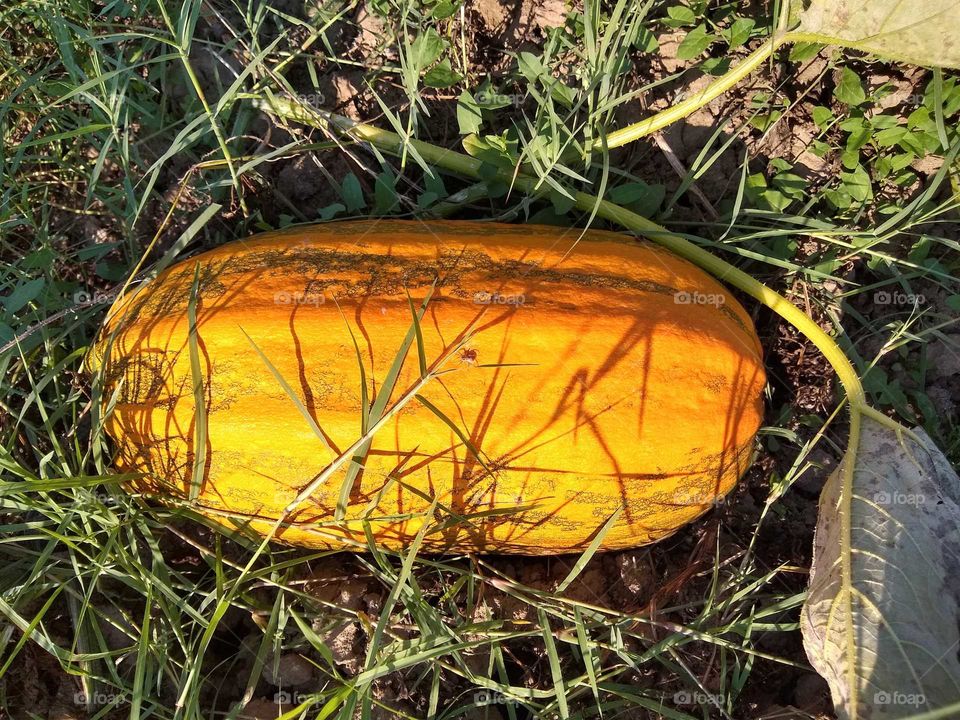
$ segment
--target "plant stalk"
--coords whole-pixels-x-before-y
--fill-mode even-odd
[[[856,461],[863,415],[895,428],[898,433],[905,430],[899,424],[869,406],[857,372],[839,345],[809,317],[788,300],[738,268],[652,221],[615,204],[588,193],[570,191],[577,208],[617,224],[635,233],[645,236],[714,275],[717,279],[741,290],[775,312],[796,328],[820,350],[837,374],[850,406],[850,432],[839,472],[842,487],[837,512],[841,525],[841,558],[849,558],[852,553],[852,502]],[[329,113],[317,111],[268,94],[269,102],[254,100],[257,105],[284,118],[345,135],[357,141],[367,142],[382,151],[398,156],[411,146],[426,163],[475,181],[480,180],[481,161],[463,154],[414,139],[406,139],[394,133]],[[851,563],[845,560],[841,565],[841,588],[837,596],[842,605],[843,618],[852,619],[854,590]],[[535,178],[517,171],[498,170],[498,178],[534,197],[544,192]],[[846,651],[849,658],[848,679],[853,707],[858,708],[859,689],[854,671],[856,647],[852,624],[846,622]],[[739,67],[744,76],[780,44],[789,40],[790,35],[786,34],[754,54],[751,62]],[[617,142],[627,142],[653,127],[649,124],[639,128],[625,128]],[[672,117],[682,117],[689,105]]]
[[[703,91],[645,119],[610,133],[606,138],[606,149],[612,149],[626,145],[640,138],[654,133],[690,115],[724,94],[730,90],[764,63],[784,44],[794,42],[798,39],[793,33],[775,33],[749,55],[729,71],[706,87]],[[598,152],[602,149],[600,141],[593,141],[586,146],[586,153]]]
[[[808,316],[788,300],[746,273],[681,236],[642,216],[613,203],[584,192],[570,191],[577,207],[646,237],[699,266],[721,280],[741,290],[772,310],[798,329],[819,349],[836,372],[852,408],[866,406],[865,395],[856,370],[837,343]],[[480,180],[481,160],[419,140],[403,138],[398,134],[327,112],[305,107],[284,98],[268,95],[269,101],[254,101],[260,108],[286,119],[345,135],[356,141],[369,143],[382,151],[401,156],[407,145],[412,146],[425,162],[469,179]],[[542,192],[537,179],[511,170],[498,170],[499,179],[516,187],[527,194],[536,195]]]

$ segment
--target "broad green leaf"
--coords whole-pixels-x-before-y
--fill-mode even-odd
[[[750,18],[737,18],[728,29],[724,30],[722,33],[731,48],[735,48],[747,42],[755,25],[755,21]]]
[[[811,663],[830,685],[837,716],[842,720],[878,720],[909,717],[955,704],[960,698],[960,629],[960,481],[946,458],[920,428],[914,431],[917,441],[873,419],[863,416],[855,458],[844,458],[854,465],[849,517],[850,543],[846,546],[841,515],[843,487],[842,467],[830,477],[821,495],[809,591],[800,621],[805,649]]]
[[[424,84],[429,87],[440,88],[450,87],[458,82],[463,78],[460,74],[453,70],[450,60],[445,58],[437,65],[425,73],[423,80]]]
[[[465,90],[460,95],[458,99],[457,110],[457,117],[460,135],[466,135],[473,134],[478,132],[482,123],[482,118],[479,105],[472,94]]]
[[[821,106],[814,106],[812,109],[812,118],[819,129],[824,130],[835,119],[832,113],[828,108]]]
[[[387,168],[376,177],[374,190],[375,202],[373,214],[382,216],[394,211],[399,205],[399,199],[396,188],[397,177]]]
[[[897,144],[907,133],[908,129],[902,126],[895,126],[890,128],[884,129],[876,133],[873,137],[874,142],[880,147],[891,147]]]
[[[716,38],[708,33],[707,28],[703,25],[699,25],[688,32],[678,47],[676,55],[678,60],[689,60],[697,57],[701,54],[713,43]]]
[[[814,42],[796,42],[790,50],[788,58],[791,63],[803,63],[811,59],[817,55],[821,48],[821,44]]]
[[[427,67],[436,61],[440,56],[444,48],[444,41],[433,28],[429,28],[427,31],[417,37],[410,46],[411,54],[411,61],[415,67],[419,70]]]
[[[518,68],[520,72],[529,83],[534,84],[538,82],[541,78],[546,78],[551,77],[548,69],[540,57],[529,52],[525,51],[520,53],[517,58]]]
[[[346,210],[346,207],[340,203],[334,203],[321,208],[318,213],[322,221],[327,221],[331,220],[338,214]]]
[[[861,165],[858,164],[854,167],[852,172],[841,172],[840,176],[844,191],[848,193],[852,198],[862,203],[873,196],[871,181],[869,176]]]
[[[960,4],[955,0],[928,0],[908,2],[901,0],[812,0],[806,10],[801,14],[799,32],[820,42],[845,46],[884,57],[924,66],[945,67],[960,67],[960,38],[956,29],[960,26]]]
[[[841,77],[834,91],[834,96],[837,101],[852,106],[858,106],[866,100],[866,95],[859,77],[851,68],[844,67],[841,72]]]
[[[638,50],[649,53],[656,51],[659,47],[659,43],[655,35],[649,30],[645,28],[640,28],[636,36],[633,41],[633,46]]]
[[[353,212],[361,210],[367,206],[364,198],[362,189],[358,179],[354,173],[350,172],[344,178],[341,189],[341,196],[344,200],[348,211]]]
[[[448,0],[440,0],[434,7],[431,12],[432,17],[439,20],[447,18],[453,15],[458,9],[457,4]]]
[[[19,311],[28,303],[37,297],[43,288],[46,280],[42,277],[22,282],[16,287],[10,295],[0,299],[3,304],[6,311],[12,313]]]
[[[692,9],[688,7],[680,5],[668,7],[667,12],[670,21],[667,23],[673,26],[692,25],[696,20],[696,16]]]
[[[462,141],[463,147],[469,155],[489,164],[501,169],[512,169],[515,163],[516,153],[516,142],[509,141],[505,136],[488,135],[480,137],[474,134],[465,137]]]
[[[665,198],[666,188],[663,184],[649,185],[641,181],[620,185],[611,189],[608,194],[608,198],[619,205],[623,205],[645,217],[651,217],[657,213]]]

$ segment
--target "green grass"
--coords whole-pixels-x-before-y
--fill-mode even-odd
[[[584,224],[591,218],[572,211],[570,186],[608,196],[693,238],[792,296],[820,319],[843,316],[846,344],[876,405],[922,426],[960,462],[960,426],[929,398],[928,344],[948,336],[960,310],[954,165],[960,92],[955,76],[927,72],[909,109],[877,110],[885,90],[866,81],[880,71],[868,60],[826,51],[830,93],[796,93],[794,74],[817,48],[794,48],[784,73],[764,76],[743,95],[747,114],[732,114],[680,173],[666,165],[653,145],[585,154],[621,123],[618,113],[702,72],[722,73],[725,57],[770,33],[771,19],[742,17],[737,4],[617,3],[568,14],[566,28],[546,32],[541,49],[516,53],[489,71],[471,59],[471,12],[456,3],[371,3],[393,55],[346,56],[341,35],[353,33],[350,4],[330,4],[311,14],[259,4],[145,2],[138,5],[46,0],[0,8],[0,334],[2,381],[0,424],[0,707],[12,717],[40,717],[19,690],[39,651],[72,710],[95,717],[178,718],[238,717],[243,702],[266,695],[262,672],[283,653],[301,653],[314,663],[314,681],[291,717],[476,717],[477,701],[491,701],[499,717],[614,717],[630,711],[668,718],[743,716],[756,675],[805,664],[800,655],[766,651],[770,637],[796,634],[803,576],[789,557],[772,564],[762,545],[768,525],[796,511],[788,488],[803,473],[815,439],[835,436],[827,409],[797,409],[782,381],[773,395],[762,442],[781,458],[748,536],[700,546],[682,592],[668,594],[656,609],[591,604],[582,574],[598,557],[571,558],[546,589],[497,559],[374,552],[352,556],[310,553],[222,534],[188,510],[148,506],[122,490],[101,425],[111,402],[82,374],[81,361],[113,296],[176,259],[252,232],[302,222],[376,215],[441,216]],[[532,201],[494,178],[474,186],[430,172],[414,151],[395,161],[303,127],[266,128],[251,100],[269,91],[304,98],[331,95],[323,74],[363,70],[370,89],[371,121],[401,134],[462,148],[495,168],[522,163],[543,191]],[[810,149],[837,167],[810,183],[800,178],[791,158],[753,156],[763,137],[796,120],[814,128]],[[271,169],[292,157],[321,165],[328,203],[314,208],[286,195]],[[694,195],[727,145],[751,160],[708,214]],[[368,642],[352,673],[336,662],[331,631],[350,623]],[[378,600],[361,602],[310,585],[314,576],[347,576]],[[661,73],[657,39],[674,30],[687,33],[676,52],[685,63],[676,73]],[[650,551],[665,583],[697,536]],[[925,297],[930,302],[876,305],[877,292]],[[922,178],[913,166],[929,156],[946,157],[941,171]],[[407,362],[427,363],[412,331]],[[496,615],[505,604],[521,617],[515,622]],[[388,408],[370,407],[368,430]]]

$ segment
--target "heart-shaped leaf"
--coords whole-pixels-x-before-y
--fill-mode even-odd
[[[849,507],[843,503],[843,465],[830,477],[821,495],[809,592],[801,619],[804,644],[810,662],[829,683],[837,715],[842,720],[902,718],[958,705],[942,717],[960,717],[960,630],[960,480],[945,456],[920,429],[914,431],[919,443],[864,415],[854,459],[849,456],[842,462],[855,462]],[[844,511],[849,510],[849,544],[845,536]]]
[[[960,4],[955,0],[915,0],[911,2],[900,0],[812,0],[801,16],[799,34],[812,36],[802,39],[846,46],[883,57],[924,66],[941,67],[960,67],[960,36],[956,30],[960,25]]]

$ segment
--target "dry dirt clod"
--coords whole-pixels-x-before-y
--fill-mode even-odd
[[[659,53],[664,71],[669,74],[675,73],[687,66],[686,61],[678,60],[676,56],[679,47],[686,34],[684,30],[678,30],[673,32],[664,34],[658,37],[659,49]]]
[[[927,356],[931,373],[934,379],[946,379],[960,374],[960,334],[949,334],[943,339],[939,339],[929,345]]]
[[[347,75],[343,73],[336,73],[333,78],[332,83],[336,96],[335,106],[340,113],[354,120],[362,120],[361,115],[356,106],[355,100],[361,93],[356,83]],[[354,78],[359,82],[361,78]]]
[[[807,673],[798,678],[794,690],[794,704],[799,708],[809,713],[816,714],[829,712],[831,704],[829,687],[824,679],[816,673]]]
[[[292,705],[286,703],[273,701],[266,698],[258,698],[248,703],[239,715],[238,720],[275,720],[280,717],[286,712],[292,709]]]
[[[828,167],[827,161],[821,157],[808,150],[803,150],[796,158],[794,167],[798,175],[808,180],[822,176]]]
[[[533,24],[544,30],[563,26],[569,8],[564,0],[536,0],[535,2],[529,3],[524,3],[525,7],[528,4],[532,5],[532,12],[531,16]]]
[[[353,611],[363,609],[364,600],[370,589],[368,580],[345,573],[342,564],[336,564],[332,562],[316,567],[313,571],[305,587],[305,591],[322,602],[337,606],[341,609]]]
[[[936,155],[928,155],[924,157],[916,160],[910,165],[914,170],[925,175],[934,175],[942,166],[944,161],[943,157]]]
[[[297,653],[285,653],[275,662],[271,660],[265,663],[262,673],[263,677],[269,684],[283,688],[304,686],[312,680],[314,667],[307,659]]]
[[[316,193],[324,183],[325,179],[316,164],[311,157],[305,155],[288,164],[281,172],[278,179],[278,188],[280,192],[293,200],[302,200]]]
[[[471,5],[473,9],[479,17],[480,23],[497,42],[515,48],[519,44],[533,42],[537,36],[545,36],[550,29],[563,26],[570,8],[566,0],[521,0],[508,3],[503,3],[496,0],[474,0]]]
[[[822,76],[827,69],[828,63],[828,59],[820,54],[801,66],[794,79],[798,87],[805,88],[813,84],[822,82]]]
[[[383,20],[377,15],[373,13],[364,5],[358,12],[356,18],[356,24],[360,31],[359,35],[356,40],[356,45],[355,49],[362,51],[364,55],[368,55],[379,46],[385,36],[385,29]]]
[[[799,476],[794,485],[799,491],[812,495],[819,495],[827,479],[837,465],[837,459],[833,454],[820,447],[815,447],[809,454],[807,458],[810,467]]]
[[[493,32],[501,30],[505,27],[510,14],[506,3],[503,3],[498,0],[477,0],[472,4],[487,30]]]
[[[632,601],[638,603],[646,602],[653,594],[656,588],[656,577],[650,564],[649,553],[646,549],[640,550],[631,550],[618,553],[614,556],[614,562],[624,589]]]
[[[360,670],[365,652],[365,645],[362,634],[357,623],[351,621],[338,626],[320,635],[323,642],[330,650],[335,662],[344,667],[348,673],[353,674]]]
[[[949,388],[937,385],[927,388],[926,392],[937,413],[940,417],[949,418],[955,417],[958,411],[958,407],[955,395]]]

